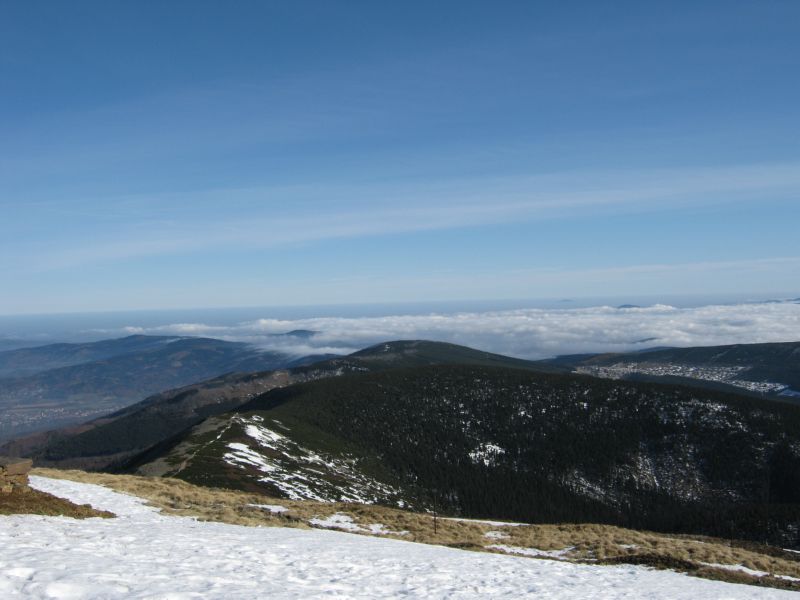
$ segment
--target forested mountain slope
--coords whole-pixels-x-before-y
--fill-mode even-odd
[[[597,379],[583,376],[546,374],[481,366],[429,366],[352,375],[277,389],[257,397],[229,414],[215,417],[135,464],[140,472],[178,476],[196,483],[264,491],[269,494],[335,500],[337,493],[364,501],[438,507],[454,514],[535,522],[584,521],[614,523],[636,528],[706,533],[755,539],[768,538],[787,547],[797,546],[800,523],[800,410],[794,406],[687,387]]]
[[[225,412],[248,401],[256,395],[277,387],[352,373],[378,371],[419,365],[460,363],[505,365],[514,368],[543,370],[551,367],[450,344],[422,341],[397,341],[377,345],[350,355],[285,369],[244,374],[233,374],[155,395],[143,401],[78,427],[50,432],[15,441],[0,449],[9,454],[33,456],[41,465],[79,466],[85,468],[106,468],[168,439],[208,417]],[[242,362],[240,370],[247,370],[252,365]],[[293,364],[304,362],[295,360]]]

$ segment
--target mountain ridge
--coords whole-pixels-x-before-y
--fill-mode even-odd
[[[329,358],[320,362],[283,369],[243,373],[233,373],[151,396],[137,403],[70,430],[49,432],[15,440],[0,447],[0,451],[16,455],[30,455],[37,459],[41,465],[102,468],[144,451],[208,417],[228,410],[251,399],[255,395],[276,387],[353,372],[361,372],[435,363],[506,364],[516,368],[553,371],[553,367],[445,343],[420,340],[405,340],[375,345],[348,356]],[[94,448],[101,448],[102,452],[92,454]]]

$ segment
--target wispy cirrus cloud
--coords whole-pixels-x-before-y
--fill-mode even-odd
[[[164,255],[187,254],[213,249],[259,249],[340,239],[392,235],[421,231],[444,230],[581,216],[641,213],[720,204],[741,204],[800,193],[800,165],[789,163],[697,169],[657,169],[621,172],[571,172],[537,176],[461,179],[415,184],[367,181],[359,185],[321,184],[220,190],[123,198],[128,217],[111,223],[98,213],[97,219],[103,222],[92,242],[67,236],[29,253],[30,267],[39,270],[65,269],[82,265]],[[228,205],[227,218],[203,208]],[[65,210],[45,203],[36,210]],[[91,211],[109,211],[93,200]],[[138,202],[142,208],[137,217],[135,207]],[[91,215],[81,217],[91,222]]]

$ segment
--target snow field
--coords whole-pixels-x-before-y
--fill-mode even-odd
[[[38,489],[116,513],[119,518],[81,520],[21,515],[0,518],[0,598],[129,598],[175,600],[194,598],[252,599],[257,598],[455,598],[644,599],[729,600],[797,597],[790,592],[697,579],[671,572],[650,570],[634,566],[596,566],[472,552],[332,531],[279,528],[251,528],[159,514],[140,500],[99,486],[33,476],[32,483]]]

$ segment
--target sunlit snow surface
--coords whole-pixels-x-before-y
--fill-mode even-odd
[[[142,505],[141,500],[92,485],[33,477],[33,486],[78,502],[115,512],[119,518],[82,520],[32,516],[0,516],[0,598],[137,598],[160,599],[215,598],[236,599],[271,598],[377,598],[400,597],[439,598],[617,598],[723,599],[796,598],[794,593],[690,578],[685,575],[630,566],[591,566],[552,561],[478,553],[331,531],[278,528],[250,528],[164,515]]]

